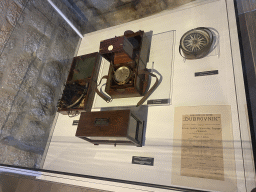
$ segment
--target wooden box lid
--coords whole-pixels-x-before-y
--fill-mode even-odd
[[[130,110],[117,110],[115,111],[109,111],[89,112],[85,112],[81,113],[81,114],[76,134],[77,137],[90,137],[94,136],[113,137],[126,137],[129,124],[130,114]]]

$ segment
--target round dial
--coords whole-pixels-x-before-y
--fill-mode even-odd
[[[209,45],[210,41],[210,37],[208,33],[206,31],[202,30],[192,30],[183,35],[183,36],[181,40],[181,45],[183,49],[189,52],[197,52],[202,50]]]
[[[115,71],[114,77],[118,84],[125,84],[128,80],[130,76],[130,69],[127,67],[123,66],[119,68]]]
[[[109,51],[112,51],[113,49],[113,45],[109,45],[108,48]]]

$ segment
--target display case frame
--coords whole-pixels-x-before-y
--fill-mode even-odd
[[[232,77],[224,83],[233,84],[233,87],[224,87],[229,89],[225,91],[231,90],[232,94],[230,93],[226,94],[223,98],[229,98],[231,95],[232,105],[231,103],[232,120],[234,139],[234,144],[236,163],[236,177],[238,181],[236,186],[238,191],[249,191],[255,187],[255,172],[250,133],[250,128],[248,120],[248,115],[243,78],[243,72],[241,62],[234,7],[234,2],[231,0],[221,0],[217,1],[207,1],[207,3],[197,4],[195,9],[203,5],[218,3],[222,6],[220,11],[225,11],[222,16],[226,16],[225,27],[222,26],[218,29],[225,34],[220,36],[228,38],[221,40],[220,49],[227,48],[230,56],[228,65],[230,66]],[[121,189],[130,191],[143,190],[172,191],[180,191],[184,190],[197,191],[209,191],[209,189],[198,189],[186,186],[178,186],[161,184],[157,184],[153,182],[147,182],[140,180],[135,181],[133,180],[107,177],[89,174],[71,173],[66,170],[64,171],[49,169],[47,169],[47,161],[41,174],[38,178],[47,180],[56,181],[88,186],[106,190],[113,190],[117,191]],[[173,114],[173,109],[164,109],[160,107],[152,107],[149,112],[149,119],[154,119],[154,115],[162,111],[166,114]],[[182,104],[181,101],[172,104],[178,106],[194,106],[198,104],[194,101],[183,101]],[[174,123],[173,121],[163,115],[157,119],[161,127],[161,121],[167,121],[166,125]],[[64,138],[65,136],[64,132],[70,132],[72,129],[63,129],[63,135],[55,133],[52,138],[55,137]],[[148,20],[167,15],[167,12],[144,19],[145,23]],[[224,103],[220,100],[215,100],[215,102],[211,100],[207,101],[216,105],[230,104],[228,103]],[[72,140],[68,141],[69,137],[60,142],[66,141],[62,145],[68,148]],[[53,162],[54,158],[50,151],[52,146],[48,150],[45,155],[48,156]],[[182,68],[175,68],[175,72],[180,74],[178,70],[189,68],[189,66],[184,64]],[[165,132],[161,134],[155,132],[159,140],[164,134],[168,133],[167,137],[172,134]],[[201,97],[201,104],[209,105],[204,97]],[[147,135],[154,125],[147,124]],[[174,14],[180,11],[183,11],[189,8],[189,7],[179,9],[172,12]],[[177,99],[177,95],[179,95],[179,90],[175,89],[175,94],[173,100]],[[97,43],[96,39],[90,39],[86,38],[83,40]],[[147,145],[155,145],[159,144],[159,141],[153,141]],[[173,147],[173,143],[162,142],[162,145],[168,145]],[[56,123],[60,120],[64,119],[60,116],[56,116]],[[57,140],[51,140],[51,144],[56,144]],[[229,73],[225,71],[224,73],[219,73],[222,75],[228,75]],[[71,124],[72,120],[65,120],[65,122]],[[219,59],[225,57],[225,54],[221,54]],[[198,71],[190,69],[193,73]],[[180,64],[183,59],[178,59]],[[212,96],[213,100],[217,98],[217,97]],[[100,158],[98,153],[97,158]],[[181,36],[178,34],[177,38]],[[175,59],[176,62],[178,55]],[[96,34],[101,32],[95,32]],[[54,128],[56,124],[53,125]]]

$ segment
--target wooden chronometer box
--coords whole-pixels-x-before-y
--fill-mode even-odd
[[[82,112],[81,114],[76,133],[76,137],[83,139],[96,145],[100,144],[123,145],[129,145],[142,146],[143,135],[144,129],[144,122],[142,121],[131,112],[131,110],[115,110],[113,111],[109,111],[87,112]]]
[[[74,57],[71,66],[67,80],[60,100],[57,107],[59,112],[64,115],[75,113],[78,113],[84,111],[91,111],[92,106],[95,94],[95,89],[97,86],[96,82],[98,77],[101,59],[100,53],[96,52],[94,53],[88,54],[76,57]],[[86,93],[81,97],[81,91],[76,93],[71,92],[67,89],[78,86],[86,88]],[[64,103],[66,99],[67,101],[67,96],[70,103],[76,104],[71,107]],[[74,103],[77,102],[77,104]]]
[[[134,33],[131,32],[122,36],[117,37],[110,39],[105,40],[100,42],[100,49],[99,53],[103,57],[110,62],[107,81],[105,91],[108,94],[113,98],[123,98],[130,97],[143,96],[148,88],[149,80],[149,76],[145,74],[140,74],[141,69],[145,71],[149,53],[149,42],[148,38],[143,31],[138,31]],[[116,82],[114,76],[118,68],[123,66],[128,67],[131,73],[130,79],[126,83],[121,85]]]

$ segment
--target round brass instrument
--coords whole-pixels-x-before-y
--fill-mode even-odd
[[[180,50],[181,52],[182,49],[183,55],[180,53],[182,57],[183,57],[186,59],[198,59],[206,56],[210,51],[213,41],[213,35],[210,29],[202,27],[198,27],[200,28],[193,29],[187,32],[181,37],[180,44]]]
[[[125,66],[121,66],[123,67],[119,67],[114,73],[114,78],[117,83],[117,84],[122,85],[128,82],[129,79],[131,75],[131,72],[129,68]]]

